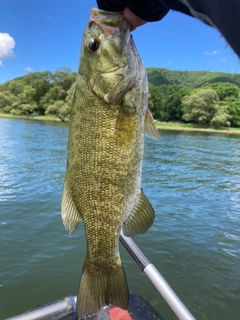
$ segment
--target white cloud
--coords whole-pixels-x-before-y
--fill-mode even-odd
[[[202,54],[207,56],[220,54],[220,51],[215,50],[213,51],[208,50],[206,51]]]
[[[33,69],[29,66],[24,69],[28,72],[33,72]]]
[[[3,63],[0,59],[0,67],[4,67]]]
[[[7,33],[1,33],[0,31],[0,57],[1,59],[5,59],[14,57],[14,54],[13,49],[15,46],[15,42],[13,38]]]

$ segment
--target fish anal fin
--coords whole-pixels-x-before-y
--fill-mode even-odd
[[[124,223],[123,226],[123,231],[124,235],[129,236],[134,236],[136,235],[145,233],[151,226],[154,220],[155,214],[154,215],[154,210],[153,208],[141,189],[140,192],[139,198],[137,204],[128,218]]]
[[[63,190],[61,206],[61,214],[64,226],[69,234],[72,234],[74,231],[78,226],[82,218],[76,207],[72,198],[70,190],[68,186],[67,179],[66,177],[65,179],[64,186]]]
[[[145,118],[144,129],[144,131],[145,135],[156,140],[161,140],[158,130],[154,122],[153,116],[149,110],[147,110]]]

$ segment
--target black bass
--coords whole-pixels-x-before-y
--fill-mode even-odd
[[[125,235],[132,236],[146,232],[153,222],[154,218],[154,211],[151,205],[141,190],[141,176],[143,152],[144,132],[149,135],[159,139],[159,135],[152,117],[147,108],[148,86],[145,68],[137,52],[131,35],[129,31],[129,25],[121,13],[107,12],[92,8],[90,20],[84,32],[78,73],[71,111],[70,120],[67,165],[62,201],[62,217],[66,230],[71,234],[77,227],[80,221],[83,220],[85,229],[87,246],[87,253],[82,270],[77,303],[78,318],[96,313],[104,305],[113,304],[124,309],[128,309],[128,288],[119,253],[119,236],[121,227]]]

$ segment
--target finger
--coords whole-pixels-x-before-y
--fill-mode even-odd
[[[146,23],[146,21],[140,18],[133,13],[130,9],[126,7],[124,10],[124,16],[126,19],[130,24],[130,31],[134,31],[136,28]]]

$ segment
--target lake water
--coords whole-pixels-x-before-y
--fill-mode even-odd
[[[142,183],[145,194],[155,208],[156,216],[154,224],[146,234],[135,238],[137,243],[197,319],[220,320],[240,320],[240,136],[232,136],[216,134],[163,131],[161,143],[146,138]],[[71,294],[76,296],[82,264],[86,253],[83,223],[71,238],[63,227],[60,215],[60,202],[66,163],[67,141],[68,128],[67,124],[11,119],[0,119],[0,316],[1,320]],[[143,297],[167,320],[177,319],[171,310],[147,278],[138,268],[125,249],[121,245],[121,254],[130,289]]]

